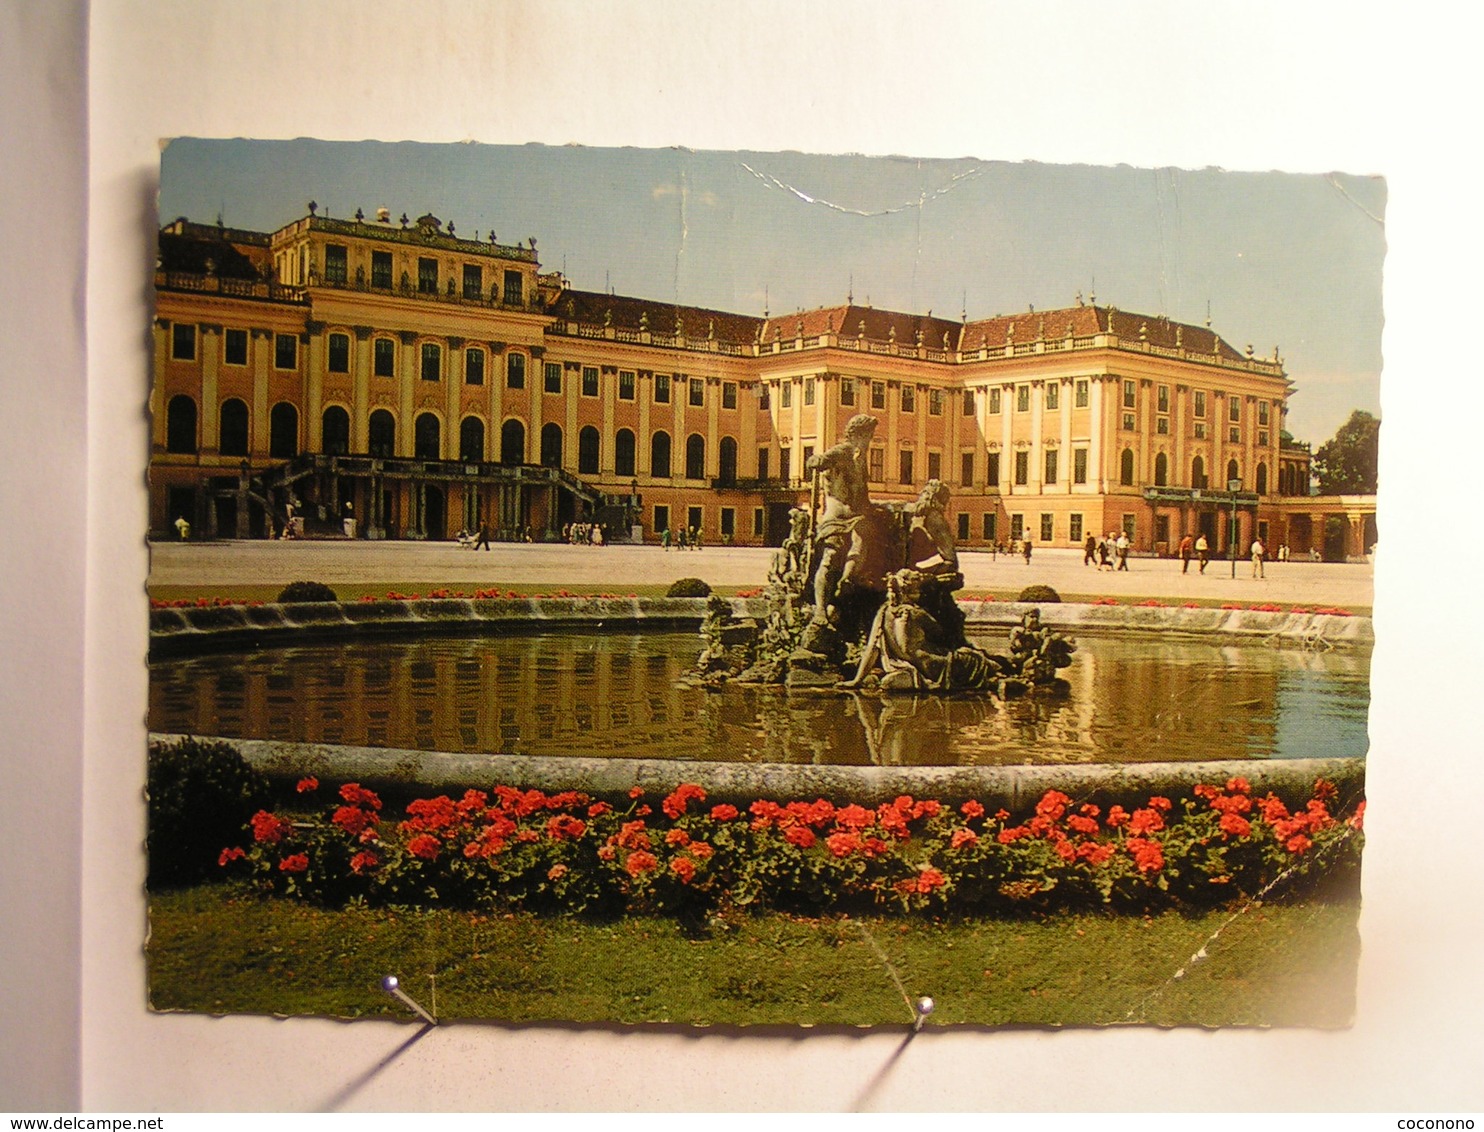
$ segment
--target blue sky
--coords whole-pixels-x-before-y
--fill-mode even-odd
[[[1296,386],[1287,426],[1296,437],[1322,444],[1356,407],[1378,414],[1386,186],[1379,178],[1011,163],[985,160],[460,144],[180,139],[167,146],[162,159],[160,215],[271,231],[305,214],[309,199],[337,218],[388,207],[394,217],[432,212],[465,235],[516,243],[535,236],[542,265],[565,272],[573,286],[747,313],[784,312],[854,299],[880,307],[969,318],[1071,305],[1079,291],[1103,304],[1198,324],[1206,320],[1233,345],[1268,357],[1278,345]]]

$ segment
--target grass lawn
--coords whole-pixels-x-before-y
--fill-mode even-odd
[[[413,1017],[378,988],[383,975],[396,974],[411,995],[443,1019],[646,1023],[816,1025],[909,1025],[908,996],[931,995],[938,1005],[928,1024],[1094,1025],[1122,1023],[1342,1027],[1352,1018],[1358,950],[1358,897],[1215,911],[1196,915],[1120,916],[1092,913],[996,920],[934,921],[920,918],[806,919],[773,914],[730,920],[697,940],[671,920],[634,918],[603,924],[567,918],[356,908],[332,911],[257,895],[241,886],[218,884],[151,895],[148,965],[153,1008],[214,1013]]]

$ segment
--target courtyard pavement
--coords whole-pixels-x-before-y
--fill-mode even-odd
[[[663,550],[656,546],[584,546],[495,543],[490,551],[468,551],[451,542],[306,541],[163,542],[151,544],[150,587],[191,587],[193,595],[209,596],[214,586],[226,597],[230,587],[253,586],[279,587],[294,580],[367,585],[405,591],[438,586],[467,590],[496,587],[541,593],[567,586],[601,587],[619,594],[636,585],[664,585],[684,576],[698,576],[714,586],[746,588],[763,585],[774,550],[761,548],[706,547],[699,551]],[[1286,603],[1368,610],[1372,603],[1373,565],[1302,562],[1268,563],[1264,579],[1253,579],[1250,560],[1237,560],[1234,579],[1230,561],[1212,561],[1202,576],[1193,562],[1185,575],[1178,560],[1131,558],[1127,572],[1110,572],[1083,565],[1080,550],[1037,549],[1029,566],[1018,557],[966,551],[959,556],[968,591],[1014,591],[1033,583],[1048,584],[1064,595]]]

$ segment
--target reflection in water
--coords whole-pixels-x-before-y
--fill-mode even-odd
[[[393,641],[318,646],[165,661],[151,668],[150,728],[157,731],[432,750],[813,764],[966,765],[1168,761],[1366,754],[1369,652],[1326,653],[1142,639],[1084,637],[1066,677],[1072,688],[1066,697],[998,701],[980,694],[951,697],[796,692],[731,684],[716,692],[682,685],[700,647],[694,634],[575,634]],[[1003,651],[1003,642],[987,640],[984,647]]]

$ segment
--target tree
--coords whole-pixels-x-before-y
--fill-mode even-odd
[[[1321,494],[1372,494],[1377,490],[1377,465],[1379,418],[1357,409],[1329,442],[1319,448],[1312,461]]]

